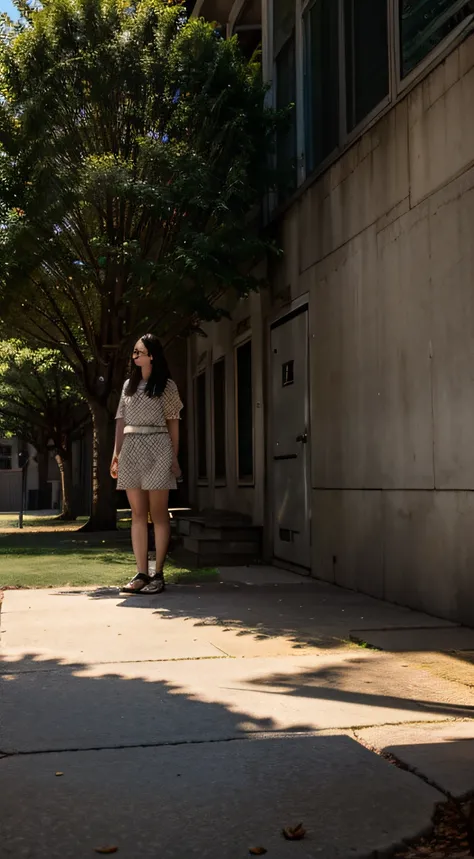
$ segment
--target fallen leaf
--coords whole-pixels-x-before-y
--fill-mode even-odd
[[[97,847],[95,848],[95,852],[101,854],[113,854],[119,851],[117,846],[104,846],[102,847]]]
[[[304,838],[306,834],[306,832],[301,823],[294,827],[287,827],[282,830],[283,837],[287,840],[300,840]]]
[[[258,856],[263,855],[267,853],[267,851],[264,847],[258,846],[257,847],[253,847],[249,849],[249,853],[252,855],[256,855]]]

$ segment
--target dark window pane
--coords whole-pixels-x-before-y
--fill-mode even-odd
[[[196,389],[196,435],[197,457],[197,471],[199,479],[207,479],[207,437],[206,428],[207,424],[206,415],[206,373],[201,373],[197,378],[195,383]]]
[[[12,449],[10,445],[0,445],[0,470],[10,470],[12,467]]]
[[[347,130],[351,131],[384,99],[388,96],[389,90],[388,25],[387,0],[345,0],[344,10],[345,16],[346,93],[347,121]]]
[[[333,0],[316,0],[305,16],[304,22],[305,40],[305,95],[307,171],[311,172],[337,147],[339,139],[339,38],[338,3]]]
[[[237,373],[237,417],[238,439],[238,475],[240,480],[248,480],[253,478],[253,426],[252,383],[252,357],[251,340],[236,349]]]
[[[400,0],[401,77],[406,75],[432,51],[445,38],[474,11],[474,5],[471,0]]]
[[[293,105],[288,127],[284,130],[279,132],[277,139],[277,162],[282,188],[280,198],[285,199],[296,187],[296,110]],[[293,34],[281,49],[275,61],[276,83],[276,105],[279,110],[295,104],[296,98],[296,74],[295,51],[295,39]]]
[[[273,53],[275,58],[287,40],[292,34],[295,26],[295,0],[273,0]]]
[[[225,404],[225,360],[220,360],[214,364],[213,371],[213,394],[214,416],[214,470],[215,478],[223,481],[226,477],[226,437]]]

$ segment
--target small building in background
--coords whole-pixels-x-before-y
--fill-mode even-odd
[[[38,463],[36,459],[36,452],[32,445],[26,445],[17,438],[0,438],[0,512],[19,512],[21,505],[22,479],[22,465],[28,459],[25,506],[26,511],[49,510],[60,510],[61,499],[60,478],[58,467],[52,453],[48,456],[46,486],[40,489]]]

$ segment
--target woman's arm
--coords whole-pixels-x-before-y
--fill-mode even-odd
[[[121,451],[123,443],[125,422],[123,418],[116,418],[115,441],[115,445],[112,460],[110,471],[111,475],[114,479],[117,477],[118,469],[118,457]]]
[[[181,474],[181,470],[178,462],[179,444],[179,419],[171,419],[166,421],[173,448],[173,460],[172,471],[178,478]]]
[[[114,455],[118,456],[121,451],[123,443],[125,422],[123,418],[116,418],[115,442]]]

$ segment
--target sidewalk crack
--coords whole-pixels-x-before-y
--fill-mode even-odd
[[[427,785],[435,789],[449,800],[458,803],[458,800],[446,789],[442,785],[426,776],[419,770],[415,767],[411,766],[400,759],[394,754],[378,748],[369,743],[358,735],[358,730],[353,730],[354,739],[361,745],[385,760],[392,765],[400,769],[413,775]],[[456,722],[456,719],[449,719],[444,722]]]

